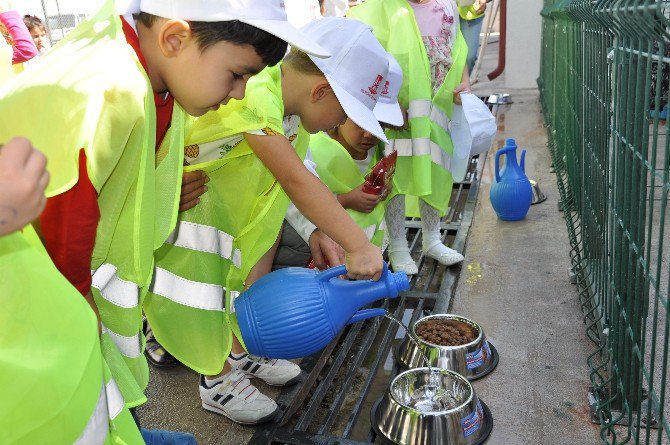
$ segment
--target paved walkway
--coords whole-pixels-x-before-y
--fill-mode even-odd
[[[554,176],[550,171],[551,160],[546,145],[546,131],[543,127],[538,90],[511,91],[514,104],[499,113],[499,147],[507,136],[516,138],[519,147],[527,149],[526,164],[528,177],[537,180],[548,199],[543,203],[532,206],[525,221],[511,223],[498,220],[489,201],[490,184],[495,181],[493,150],[488,155],[473,224],[466,247],[466,257],[454,299],[452,312],[471,318],[480,324],[500,353],[500,363],[494,372],[474,385],[479,395],[491,408],[494,420],[494,430],[487,444],[493,445],[558,444],[573,445],[594,445],[598,443],[597,427],[590,422],[587,398],[589,375],[586,359],[592,347],[585,334],[575,286],[568,283],[569,247],[565,224],[557,206],[559,197]]]

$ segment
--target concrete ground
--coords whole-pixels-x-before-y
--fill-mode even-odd
[[[537,181],[548,198],[544,203],[532,206],[525,221],[505,222],[497,218],[489,200],[489,192],[494,176],[493,149],[489,152],[473,224],[466,246],[466,257],[454,299],[452,312],[468,317],[479,323],[500,354],[500,363],[493,373],[474,384],[476,392],[491,408],[495,426],[488,442],[493,445],[540,444],[590,445],[599,443],[596,426],[590,422],[587,395],[589,384],[589,371],[586,361],[592,346],[586,337],[575,286],[569,283],[569,247],[565,224],[557,206],[559,197],[554,176],[550,171],[551,160],[548,152],[537,90],[509,91],[515,103],[499,114],[499,147],[507,137],[515,137],[519,148],[527,149],[526,166],[528,176]],[[477,89],[487,88],[482,83]]]

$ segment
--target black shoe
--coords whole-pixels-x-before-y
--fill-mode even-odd
[[[156,339],[150,326],[147,325],[145,332],[146,344],[145,355],[149,363],[159,368],[166,368],[173,367],[179,364],[179,361],[166,350],[163,347]]]

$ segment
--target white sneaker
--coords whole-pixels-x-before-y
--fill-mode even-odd
[[[278,406],[274,401],[260,392],[257,388],[253,386],[243,373],[233,369],[222,382],[218,382],[209,387],[203,375],[200,380],[199,389],[203,409],[220,414],[237,423],[247,425],[254,425],[273,420],[278,410]]]
[[[289,386],[299,381],[300,379],[301,370],[299,366],[289,361],[280,359],[270,359],[244,354],[241,358],[236,358],[231,355],[228,360],[232,367],[244,373],[248,378],[259,378],[271,386]]]
[[[425,255],[429,257],[434,259],[440,263],[446,266],[450,266],[461,262],[464,260],[464,256],[458,252],[444,245],[441,241],[436,241],[438,242],[434,243],[427,249],[424,247],[423,251]]]
[[[412,258],[409,249],[406,245],[403,247],[389,247],[388,251],[389,261],[394,272],[403,272],[409,276],[418,274],[418,268],[415,262]]]

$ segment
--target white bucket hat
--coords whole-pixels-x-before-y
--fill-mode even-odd
[[[374,135],[382,141],[387,142],[385,135],[373,111],[384,84],[384,80],[388,75],[389,65],[387,53],[374,36],[370,27],[356,20],[338,17],[328,17],[309,23],[301,29],[305,34],[332,54],[331,58],[323,59],[311,56],[311,59],[323,73],[330,84],[337,98],[348,117],[360,127]]]
[[[403,80],[403,74],[402,69],[396,60],[391,54],[387,54],[389,65],[389,73],[380,94],[379,99],[374,109],[374,113],[378,121],[383,122],[398,127],[402,126],[404,123],[403,115],[399,104],[397,98],[401,88]]]
[[[288,22],[283,0],[117,0],[117,11],[121,14],[145,12],[164,18],[211,22],[228,21],[237,20],[263,30],[279,38],[311,55],[322,57],[327,57],[331,54]]]

